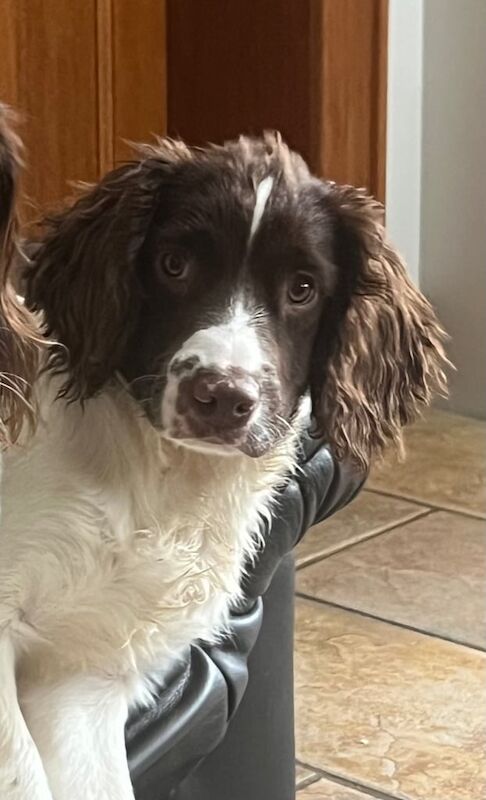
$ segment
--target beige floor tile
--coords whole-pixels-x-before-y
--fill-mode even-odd
[[[366,793],[350,788],[341,785],[327,780],[328,779],[321,779],[298,792],[297,796],[297,800],[375,800],[372,796]]]
[[[392,454],[384,463],[373,470],[367,487],[391,492],[405,497],[459,511],[467,511],[486,518],[486,423],[435,410],[426,419],[410,427],[406,433],[407,459],[403,464],[397,464]]]
[[[351,543],[357,542],[400,522],[404,522],[424,513],[424,507],[407,501],[383,496],[363,491],[354,501],[331,518],[311,528],[296,549],[296,561],[299,566],[319,557],[334,552]]]
[[[466,643],[486,648],[486,525],[484,521],[447,512],[435,512],[329,557],[298,572],[297,589],[306,594],[343,605]]]
[[[345,611],[298,599],[296,633],[296,711],[297,759],[395,796],[409,800],[478,800],[486,795],[486,654]]]
[[[299,787],[303,782],[308,780],[317,775],[310,769],[299,764],[296,764],[296,786]]]

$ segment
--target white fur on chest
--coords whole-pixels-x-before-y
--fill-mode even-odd
[[[270,456],[255,460],[239,454],[231,457],[198,454],[163,440],[139,414],[136,405],[122,392],[115,390],[87,404],[84,415],[78,407],[46,401],[46,422],[24,452],[11,453],[5,460],[3,482],[3,516],[0,537],[0,627],[9,625],[21,658],[23,672],[32,680],[49,678],[54,673],[93,670],[121,678],[142,674],[155,668],[163,670],[195,639],[214,640],[224,630],[228,609],[238,597],[242,566],[254,550],[260,515],[267,512],[272,492],[293,463],[293,441],[286,441]]]

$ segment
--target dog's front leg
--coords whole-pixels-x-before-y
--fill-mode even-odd
[[[21,705],[28,725],[42,758],[54,800],[134,800],[127,762],[124,737],[124,728],[127,716],[127,703],[123,689],[117,683],[94,676],[80,676],[52,685],[25,689],[21,697]]]
[[[24,719],[18,702],[15,675],[14,647],[5,631],[0,638],[0,800],[53,800],[48,785],[46,775],[38,752]]]

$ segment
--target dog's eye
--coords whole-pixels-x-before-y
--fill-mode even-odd
[[[288,286],[287,291],[288,298],[291,303],[303,305],[310,302],[315,297],[316,291],[314,280],[311,275],[303,272],[298,272],[291,280]]]
[[[159,269],[165,276],[175,280],[182,280],[186,278],[188,274],[190,266],[190,260],[185,253],[176,251],[167,251],[161,255],[159,263]]]

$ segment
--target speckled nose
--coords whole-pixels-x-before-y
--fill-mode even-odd
[[[253,377],[245,373],[238,375],[211,370],[200,369],[179,389],[186,393],[184,405],[189,411],[191,415],[197,417],[199,424],[206,422],[211,431],[229,432],[245,426],[249,421],[258,405],[260,397],[259,385]]]

